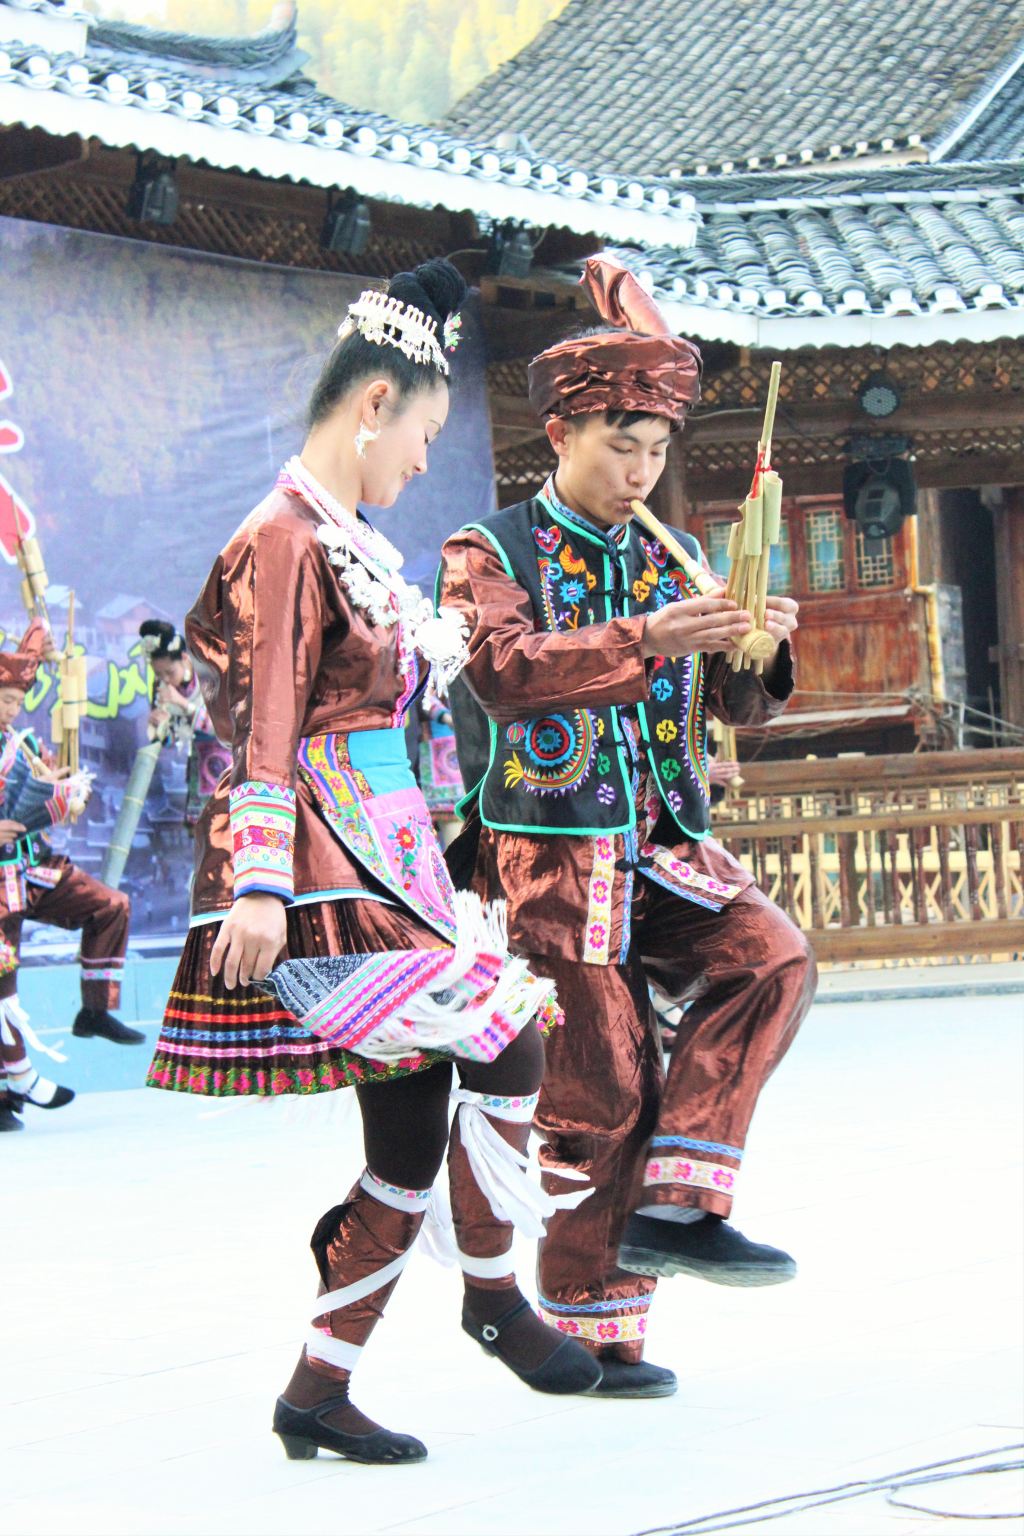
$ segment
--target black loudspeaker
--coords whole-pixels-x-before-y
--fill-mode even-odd
[[[876,541],[893,536],[901,527],[906,517],[914,515],[916,508],[916,486],[911,463],[903,458],[892,458],[882,461],[858,461],[845,465],[843,479],[843,497],[846,516],[855,522],[869,540]]]

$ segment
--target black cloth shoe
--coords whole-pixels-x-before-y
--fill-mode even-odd
[[[793,1278],[798,1270],[793,1258],[781,1250],[752,1242],[718,1216],[708,1212],[701,1220],[686,1224],[634,1214],[627,1223],[619,1250],[618,1263],[626,1271],[651,1276],[667,1277],[683,1273],[727,1286],[752,1287],[782,1283]]]
[[[21,1131],[25,1128],[23,1123],[18,1117],[15,1106],[8,1095],[4,1095],[0,1100],[0,1133],[7,1132]]]
[[[529,1301],[523,1297],[507,1312],[492,1322],[480,1324],[464,1306],[461,1327],[488,1353],[501,1360],[517,1377],[534,1390],[555,1395],[566,1395],[584,1393],[596,1387],[602,1379],[602,1367],[596,1357],[574,1340],[564,1336],[548,1357],[539,1365],[531,1369],[521,1368],[510,1355],[499,1347],[502,1330],[526,1310],[531,1310]]]
[[[677,1378],[673,1371],[643,1361],[635,1363],[624,1362],[618,1359],[601,1357],[600,1362],[603,1372],[602,1380],[587,1394],[592,1396],[622,1399],[663,1397],[673,1395],[677,1390]]]
[[[79,1038],[101,1037],[115,1043],[124,1045],[142,1043],[145,1039],[144,1033],[125,1024],[107,1010],[93,1010],[82,1006],[75,1019],[72,1030],[73,1035]]]
[[[344,1394],[326,1400],[309,1409],[299,1409],[280,1397],[276,1401],[272,1430],[280,1438],[288,1459],[306,1460],[315,1458],[320,1447],[352,1461],[368,1464],[393,1464],[419,1462],[427,1457],[427,1449],[417,1438],[380,1428],[368,1435],[348,1434],[324,1424],[323,1420],[334,1408],[350,1406],[348,1396]]]

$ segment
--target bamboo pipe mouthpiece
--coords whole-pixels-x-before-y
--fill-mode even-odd
[[[630,504],[637,519],[666,549],[678,562],[688,577],[704,596],[721,596],[724,590],[715,579],[694,560],[673,535],[643,503],[635,499]],[[773,657],[777,648],[774,639],[767,631],[753,629],[736,639],[737,650],[752,660],[767,661]]]

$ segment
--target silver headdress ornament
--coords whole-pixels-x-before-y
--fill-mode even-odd
[[[339,339],[343,339],[356,330],[372,344],[395,346],[414,363],[431,365],[446,377],[451,370],[438,341],[436,321],[411,304],[407,304],[379,290],[366,290],[349,306],[346,318],[338,330]]]

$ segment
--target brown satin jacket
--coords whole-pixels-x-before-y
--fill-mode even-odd
[[[294,843],[289,871],[295,899],[372,888],[372,881],[349,855],[318,812],[309,788],[296,771],[300,739],[329,732],[354,732],[392,727],[405,684],[399,673],[396,630],[371,624],[364,612],[349,602],[317,534],[317,520],[298,496],[277,487],[242,523],[217,559],[186,622],[186,635],[216,735],[232,749],[233,764],[207,804],[196,828],[196,875],[192,901],[194,918],[229,909],[236,891],[229,795],[247,785],[274,798],[294,796]]]

